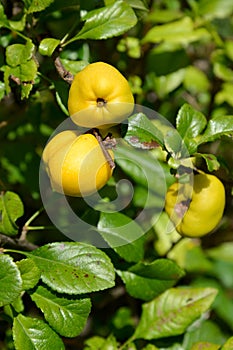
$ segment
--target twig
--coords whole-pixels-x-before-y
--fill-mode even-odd
[[[34,250],[38,248],[38,246],[32,243],[25,239],[13,238],[6,236],[2,234],[0,234],[0,244],[1,246],[8,245],[13,248],[22,249],[24,249],[30,251]]]
[[[57,56],[54,61],[55,66],[61,78],[67,82],[68,84],[72,84],[74,77],[72,73],[66,70],[61,61],[59,56]]]

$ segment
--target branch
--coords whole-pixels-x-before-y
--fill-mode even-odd
[[[38,248],[38,246],[32,243],[25,239],[13,238],[10,237],[2,234],[0,232],[0,245],[3,246],[7,245],[11,247],[12,248],[23,249],[29,251],[30,251],[34,250]]]
[[[73,74],[70,72],[66,70],[61,61],[59,56],[57,56],[54,61],[55,66],[61,78],[67,82],[67,83],[71,85],[74,78]]]

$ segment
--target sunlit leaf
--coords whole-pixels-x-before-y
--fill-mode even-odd
[[[54,0],[39,0],[41,1],[35,0],[23,0],[24,3],[28,14],[36,12],[39,12],[43,10],[48,7],[48,6],[54,2]]]
[[[40,271],[32,259],[23,259],[19,261],[18,260],[17,265],[20,271],[23,283],[23,290],[27,290],[33,288],[38,282],[40,278]]]
[[[128,125],[127,132],[125,136],[125,140],[135,147],[146,149],[152,149],[158,147],[159,145],[163,146],[164,144],[163,135],[159,128],[158,128],[148,119],[146,115],[142,113],[138,113],[130,117],[128,121]]]
[[[0,28],[6,26],[8,26],[8,21],[7,17],[4,12],[4,8],[2,4],[0,4]]]
[[[115,337],[111,334],[106,338],[105,338],[98,336],[94,336],[86,340],[85,343],[84,350],[118,350],[119,348],[118,343]]]
[[[207,121],[204,115],[200,112],[194,109],[192,106],[188,104],[184,104],[180,109],[178,112],[176,120],[176,126],[181,138],[183,139],[186,145],[188,150],[191,154],[196,151],[197,147],[197,143],[193,139],[199,135],[204,129],[207,123]]]
[[[20,198],[16,193],[9,191],[5,193],[0,194],[0,232],[7,235],[12,236],[17,235],[18,231],[18,225],[16,224],[16,220],[22,216],[24,212],[24,207],[22,202]]]
[[[200,350],[205,349],[212,350],[216,350],[220,349],[221,346],[219,345],[208,342],[198,342],[194,344],[191,348],[191,350]]]
[[[125,0],[131,7],[137,9],[137,10],[148,11],[148,9],[143,0]]]
[[[78,335],[83,329],[87,320],[87,318],[90,312],[91,304],[90,299],[87,298],[83,299],[72,299],[59,296],[40,285],[31,295],[31,299],[35,302],[38,308],[40,308],[43,313],[46,320],[53,329],[58,333],[63,336],[68,337],[74,337]]]
[[[22,290],[22,281],[21,277],[20,272],[13,260],[9,255],[0,254],[0,267],[1,265],[0,272],[0,307],[1,307],[10,303],[14,301],[20,294]]]
[[[207,92],[210,86],[210,83],[205,73],[199,69],[194,66],[190,66],[185,69],[184,83],[184,87],[189,91],[192,93],[196,93],[197,94],[201,92]]]
[[[60,243],[53,243],[45,245],[37,249],[30,253],[25,252],[25,255],[31,258],[37,265],[41,272],[41,277],[43,282],[53,289],[61,293],[74,294],[79,294],[101,290],[112,287],[114,284],[114,270],[110,260],[105,253],[93,246],[87,244],[76,242],[62,242]]]
[[[194,25],[192,19],[189,17],[183,17],[183,18],[173,22],[164,24],[157,26],[155,26],[148,31],[142,41],[145,43],[149,42],[154,43],[158,43],[162,41],[165,41],[173,43],[187,44],[194,41],[201,40],[210,36],[208,32],[205,28],[200,28],[194,29]]]
[[[233,11],[233,4],[231,0],[200,0],[198,4],[198,8],[199,14],[209,19],[218,18],[223,18],[230,15]]]
[[[228,115],[226,116],[219,116],[215,117],[210,120],[209,121],[206,129],[203,135],[200,139],[199,143],[213,141],[221,137],[222,135],[231,136],[233,135],[233,115]]]
[[[28,39],[25,45],[21,44],[13,44],[8,46],[6,50],[6,60],[8,65],[14,67],[26,62],[32,58],[33,50],[34,52],[34,47],[33,43],[29,40]]]
[[[51,56],[60,43],[60,40],[52,38],[45,38],[40,42],[39,49],[40,54],[46,56]]]
[[[233,347],[233,337],[230,337],[227,341],[223,346],[221,349],[224,350],[231,350]]]
[[[210,172],[218,170],[220,166],[220,164],[217,159],[215,155],[211,154],[208,154],[198,153],[194,155],[196,156],[194,157],[200,157],[204,159],[206,163],[207,167]]]
[[[224,103],[225,102],[229,104],[231,106],[233,106],[233,85],[231,82],[227,82],[222,84],[222,89],[216,94],[215,99],[216,104],[220,105]]]
[[[137,18],[134,12],[130,6],[124,1],[118,0],[112,4],[100,9],[94,10],[88,13],[84,19],[85,23],[83,27],[80,32],[66,43],[66,44],[79,39],[93,39],[97,40],[110,38],[122,34],[127,31],[134,26],[137,22]]]
[[[0,81],[0,102],[3,97],[4,97],[5,93],[5,84],[4,83]]]
[[[60,337],[43,321],[39,319],[28,317],[23,316],[25,315],[20,314],[14,319],[13,328],[13,333],[14,343],[16,350],[22,350],[20,349],[29,350],[42,350],[49,349],[64,350],[65,348],[63,343]]]
[[[135,332],[134,337],[136,339],[141,338],[149,340],[178,335],[184,333],[188,326],[194,321],[202,315],[202,313],[209,309],[217,294],[217,290],[213,288],[202,288],[180,287],[178,288],[173,288],[166,291],[154,300],[143,305],[143,309],[141,318]]]

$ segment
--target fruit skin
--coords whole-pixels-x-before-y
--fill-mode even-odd
[[[85,134],[79,135],[77,131],[67,130],[58,134],[48,142],[44,150],[42,157],[44,163],[45,163],[47,172],[49,176],[52,188],[56,191],[71,196],[81,196],[83,197],[92,194],[104,186],[111,176],[113,171],[110,167],[96,138],[91,134]],[[110,149],[109,154],[113,160],[113,153]]]
[[[165,202],[165,210],[175,225],[177,230],[181,235],[189,237],[201,237],[211,232],[219,223],[222,217],[225,205],[225,190],[223,184],[216,176],[202,173],[194,176],[193,189],[191,188],[190,184],[185,184],[175,183],[171,185],[167,192]],[[187,211],[183,212],[185,207]]]
[[[68,110],[73,122],[80,126],[90,128],[99,128],[101,129],[108,128],[112,125],[120,123],[133,111],[134,105],[134,98],[127,80],[125,78],[117,69],[110,65],[103,62],[95,62],[87,66],[82,70],[76,74],[70,88],[68,100]]]

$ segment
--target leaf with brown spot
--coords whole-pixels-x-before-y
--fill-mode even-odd
[[[114,268],[111,261],[105,253],[93,246],[78,242],[60,242],[45,245],[31,252],[25,252],[25,255],[32,259],[41,272],[41,278],[44,283],[54,290],[60,293],[75,294],[79,294],[92,292],[102,290],[113,287],[115,277]]]
[[[201,316],[203,312],[207,311],[216,297],[217,290],[213,288],[202,288],[180,287],[178,288],[172,288],[167,290],[158,297],[150,302],[144,304],[141,318],[134,334],[134,339],[142,338],[147,340],[163,338],[164,337],[179,335],[185,332],[188,326],[189,326],[197,319]]]

